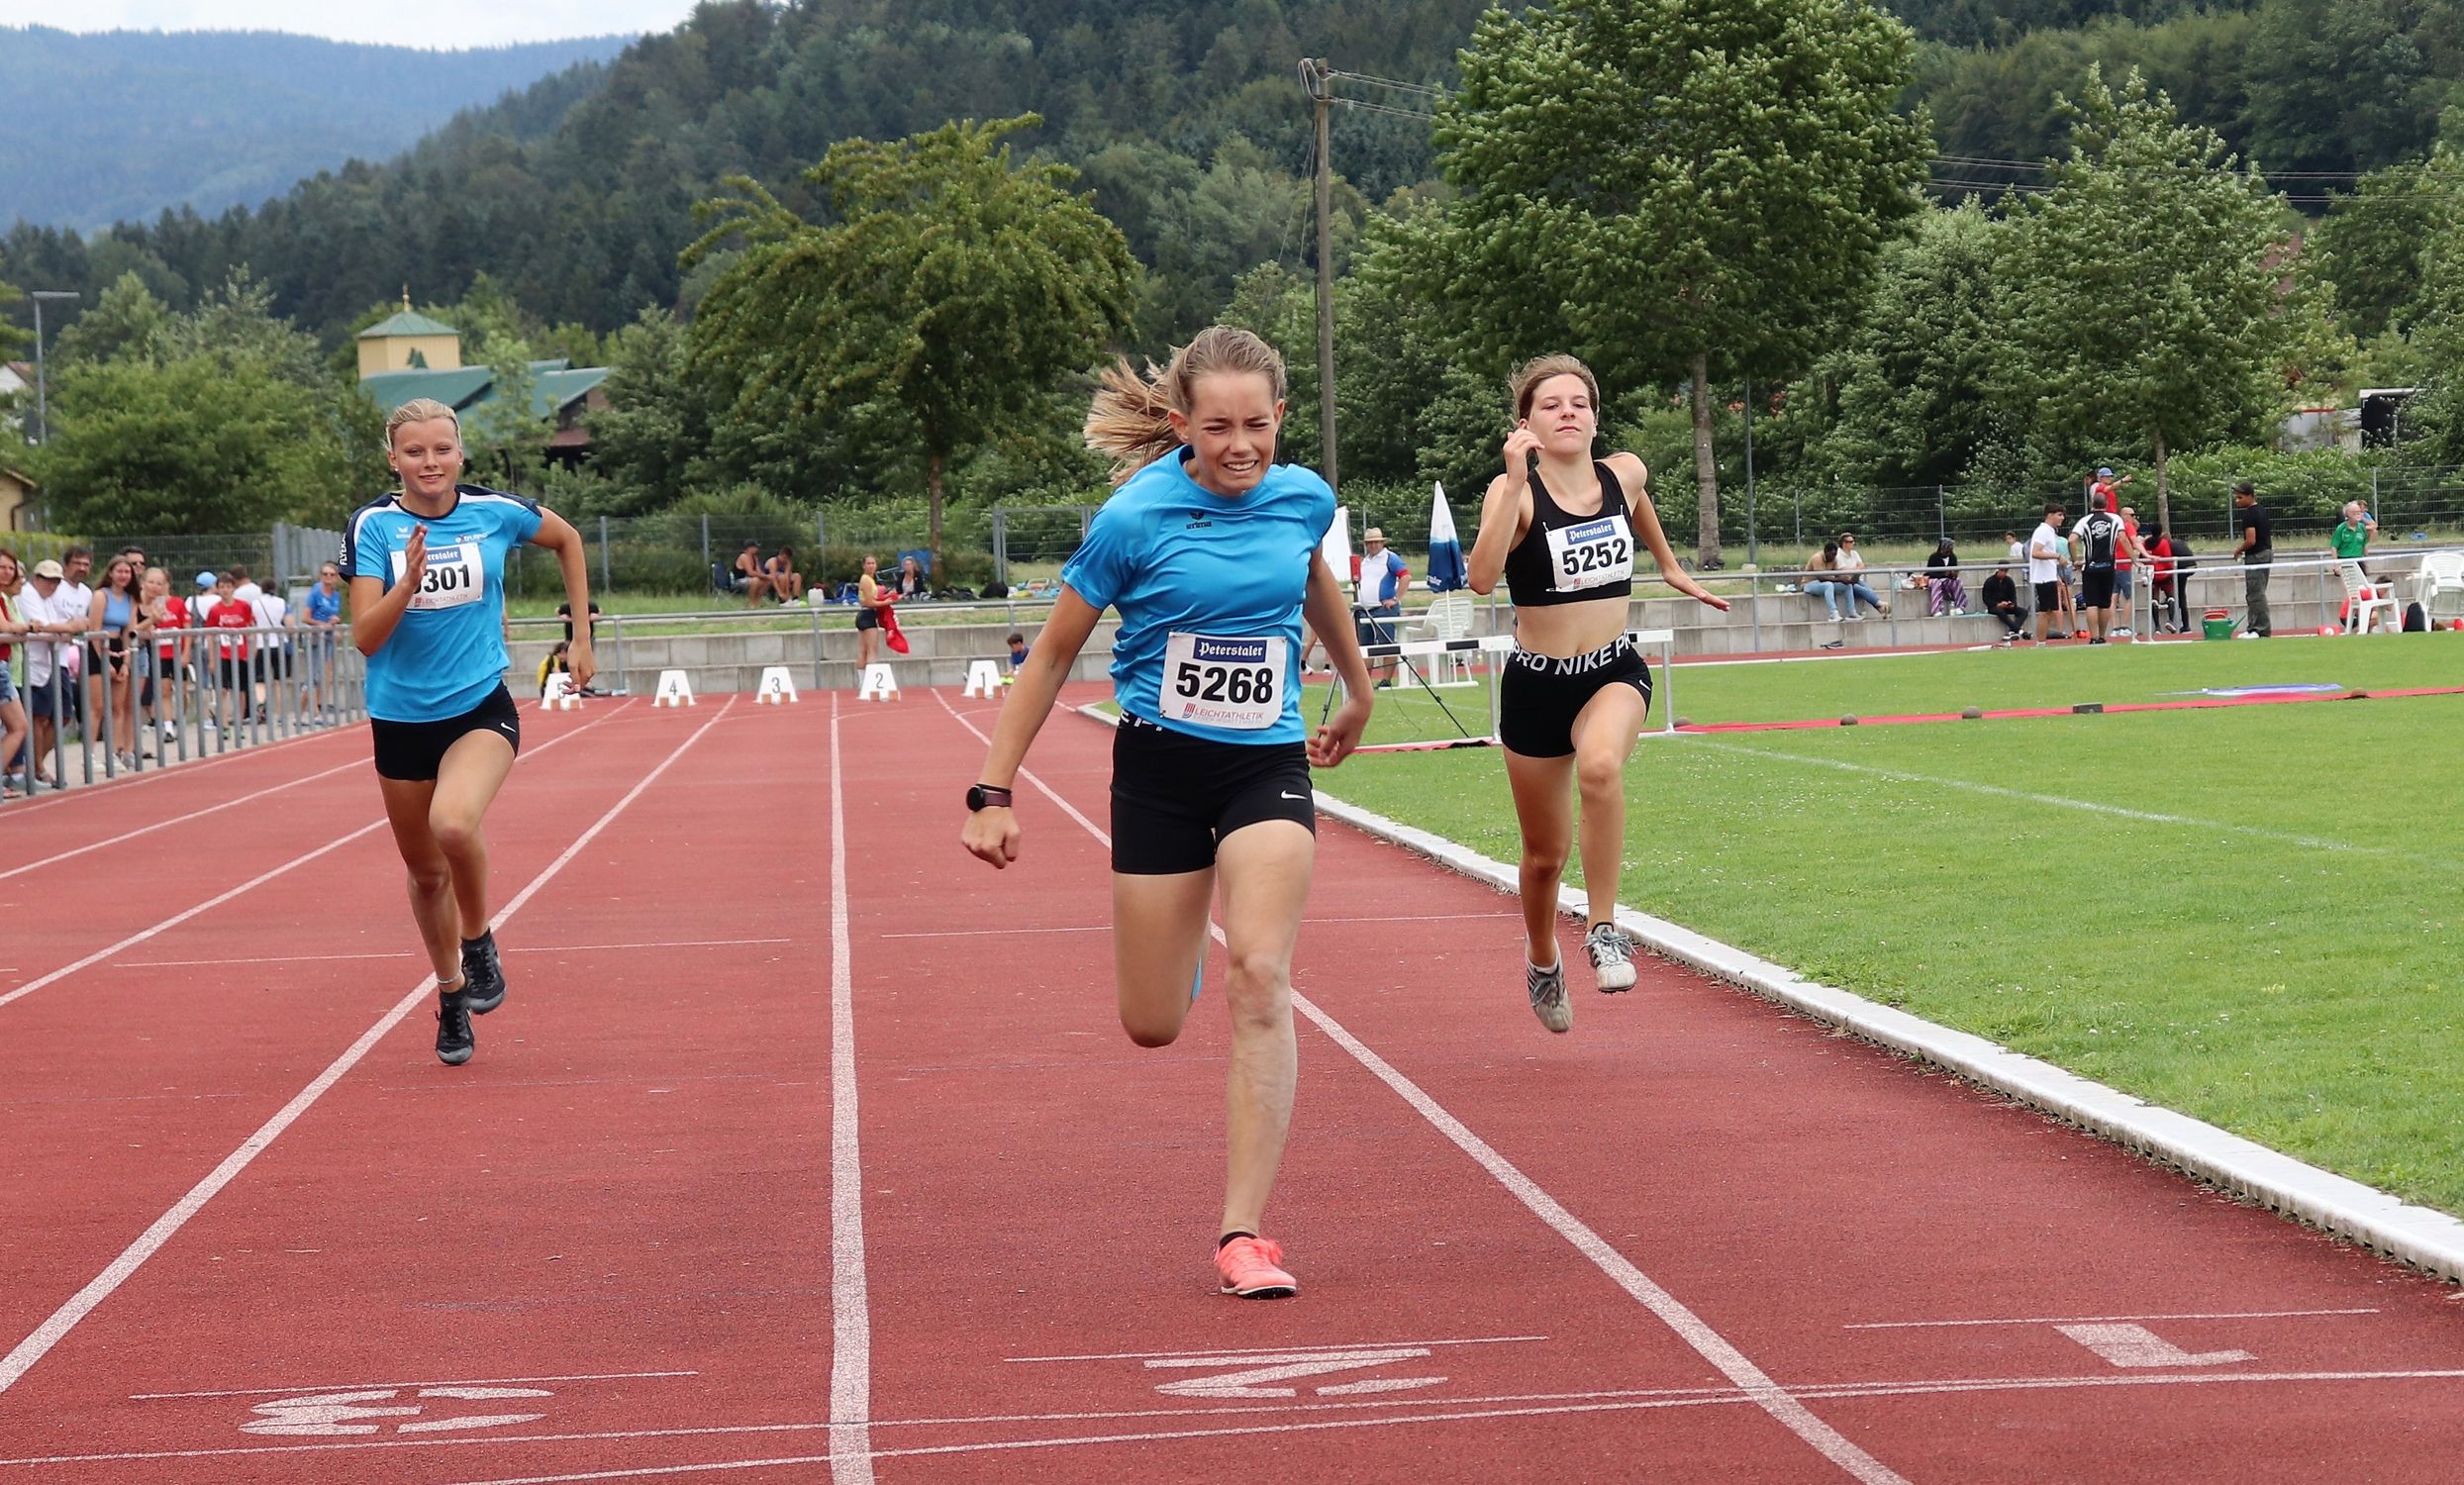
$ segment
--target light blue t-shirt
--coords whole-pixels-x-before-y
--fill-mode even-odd
[[[1274,465],[1258,487],[1234,499],[1211,493],[1188,477],[1183,447],[1157,460],[1126,481],[1095,516],[1085,541],[1061,572],[1061,580],[1095,609],[1114,608],[1122,617],[1110,670],[1124,711],[1190,736],[1241,744],[1288,743],[1305,739],[1298,701],[1303,603],[1313,561],[1334,515],[1335,495],[1318,474],[1302,466]]]
[[[426,525],[428,559],[421,589],[387,641],[367,661],[365,695],[370,716],[390,722],[424,722],[449,719],[472,711],[501,684],[509,662],[503,640],[503,571],[506,552],[537,534],[543,517],[534,501],[476,486],[459,485],[453,509],[440,518],[422,518],[403,508],[399,491],[359,508],[346,526],[341,563],[345,577],[372,576],[390,591],[415,529]]]
[[[338,589],[329,595],[320,584],[310,588],[305,599],[306,616],[310,622],[318,624],[330,624],[338,621],[342,606],[342,590]]]

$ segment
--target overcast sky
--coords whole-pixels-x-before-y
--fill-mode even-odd
[[[79,32],[116,30],[269,30],[359,42],[450,49],[621,33],[635,34],[671,29],[690,14],[694,0],[417,0],[393,4],[335,4],[333,0],[0,0],[0,26],[39,25]]]

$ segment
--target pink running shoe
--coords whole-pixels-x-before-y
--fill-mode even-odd
[[[1221,1245],[1215,1255],[1224,1294],[1259,1299],[1289,1297],[1298,1291],[1295,1278],[1279,1266],[1283,1253],[1279,1242],[1252,1237],[1238,1237]]]

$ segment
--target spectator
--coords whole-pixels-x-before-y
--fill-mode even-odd
[[[565,640],[555,644],[542,661],[537,674],[535,692],[543,695],[550,676],[554,674],[570,674],[570,665],[567,658],[571,641]]]
[[[2267,512],[2258,501],[2252,481],[2241,480],[2232,487],[2239,544],[2235,551],[2245,568],[2246,632],[2264,639],[2273,636],[2267,589],[2272,575],[2272,525]]]
[[[1856,547],[1856,540],[1852,532],[1842,532],[1838,539],[1835,569],[1844,575],[1837,580],[1848,619],[1861,621],[1860,603],[1886,616],[1891,612],[1889,607],[1864,580],[1865,559]]]
[[[1028,657],[1030,650],[1023,633],[1014,631],[1008,636],[1009,665],[1011,675],[1016,675],[1023,667]]]
[[[764,571],[774,596],[783,604],[802,599],[806,585],[805,578],[796,568],[792,546],[782,544],[774,556],[764,563]]]
[[[2032,587],[2036,621],[2036,644],[2048,643],[2048,628],[2057,615],[2067,610],[2068,602],[2061,579],[2061,554],[2065,544],[2059,531],[2067,514],[2060,502],[2050,502],[2044,507],[2043,519],[2031,535],[2026,546],[2028,578]]]
[[[18,679],[23,663],[20,653],[26,646],[0,638],[0,800],[21,797],[26,783],[25,765],[21,757],[29,733],[28,720],[19,694]],[[17,595],[23,584],[21,563],[14,551],[0,546],[0,636],[24,636],[29,626],[18,616]]]
[[[2007,565],[2023,570],[2028,559],[2026,548],[2015,531],[2006,531],[2004,538],[2007,544]]]
[[[769,587],[769,578],[761,562],[758,540],[748,540],[743,544],[733,564],[730,580],[731,591],[745,595],[748,607],[757,607]]]
[[[902,557],[900,570],[896,576],[893,585],[894,601],[922,600],[930,597],[929,578],[918,557],[911,553]]]
[[[89,631],[98,637],[88,659],[96,661],[109,713],[97,717],[108,730],[107,740],[117,763],[124,769],[135,765],[133,638],[142,617],[141,574],[126,555],[115,556],[105,570],[105,583],[89,599]]]
[[[2151,621],[2157,634],[2173,632],[2185,627],[2177,615],[2182,606],[2174,560],[2174,547],[2169,532],[2159,531],[2152,542],[2142,542],[2142,548],[2148,558],[2148,569],[2151,580]]]
[[[1396,622],[1399,618],[1406,568],[1401,558],[1387,548],[1381,528],[1371,527],[1363,533],[1363,546],[1355,591],[1356,633],[1362,645],[1396,644]],[[1381,688],[1391,685],[1395,666],[1392,658],[1380,658],[1369,665],[1374,685]]]
[[[262,633],[257,639],[254,671],[260,685],[256,721],[266,721],[268,711],[285,689],[292,670],[288,636],[289,603],[278,586],[261,592],[251,605],[256,626]]]
[[[570,601],[559,602],[555,612],[562,625],[562,640],[569,644],[573,638],[573,619]],[[596,626],[602,616],[601,608],[596,599],[587,601],[587,626],[594,648]]]
[[[2343,506],[2342,521],[2331,534],[2331,544],[2338,572],[2348,596],[2344,620],[2349,627],[2351,596],[2368,580],[2361,564],[2378,524],[2362,502],[2354,501]]]
[[[2079,556],[2085,606],[2091,630],[2090,644],[2107,644],[2118,561],[2124,532],[2119,517],[2109,510],[2105,493],[2091,495],[2091,512],[2074,531],[2071,542]]]
[[[218,587],[220,576],[216,571],[207,570],[198,572],[194,580],[194,594],[187,600],[193,627],[204,627],[212,608],[219,600]]]
[[[1958,561],[1953,542],[1945,536],[1939,539],[1936,550],[1927,557],[1924,577],[1929,587],[1929,611],[1932,616],[1964,614],[1970,600],[1959,574]]]
[[[80,544],[66,547],[60,560],[63,572],[62,604],[71,603],[88,612],[89,620],[82,632],[91,634],[94,627],[90,620],[93,593],[86,581],[92,572],[93,556],[90,548]],[[74,702],[80,732],[98,711],[100,682],[96,673],[102,669],[99,648],[89,640],[78,655],[70,657],[69,674],[83,679]]]
[[[2134,602],[2133,560],[2148,555],[2134,508],[2118,505],[2117,509],[2123,529],[2123,540],[2118,554],[2114,597],[2119,622],[2110,632],[2114,636],[2131,637]]]
[[[1827,617],[1833,622],[1839,622],[1838,600],[1845,591],[1835,578],[1839,554],[1839,544],[1836,540],[1827,540],[1821,551],[1810,556],[1805,563],[1809,576],[1803,588],[1808,595],[1821,598],[1825,606]],[[1835,647],[1839,642],[1833,642],[1828,647]],[[1849,612],[1855,612],[1852,600]]]
[[[2018,602],[2018,588],[2006,563],[1997,567],[1984,583],[1982,593],[1985,610],[2004,625],[2006,632],[2003,644],[2008,644],[2018,640],[2023,632],[2025,617]]]
[[[187,640],[181,633],[191,625],[187,604],[171,592],[168,572],[158,567],[147,568],[141,587],[142,629],[155,637],[138,706],[149,717],[160,717],[166,710],[173,715],[158,722],[163,742],[177,740],[178,689]]]
[[[299,620],[306,662],[306,680],[302,696],[309,708],[312,725],[323,726],[328,720],[326,688],[338,653],[339,622],[343,605],[342,575],[338,561],[329,560],[321,565],[317,584],[306,595]],[[566,639],[570,639],[569,620]]]
[[[248,660],[250,647],[246,633],[254,624],[254,607],[237,596],[245,575],[238,567],[223,573],[217,580],[216,599],[210,610],[206,627],[224,632],[219,644],[219,663],[216,674],[219,693],[217,709],[222,724],[227,731],[235,730],[251,712],[252,679]]]
[[[35,563],[30,584],[16,597],[17,612],[32,643],[28,646],[26,707],[31,714],[35,781],[49,785],[53,780],[49,768],[63,725],[81,725],[84,713],[77,677],[83,650],[77,640],[87,629],[90,601],[73,598],[60,561],[46,559]]]

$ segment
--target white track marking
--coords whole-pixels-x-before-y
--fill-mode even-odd
[[[2377,1308],[2355,1308],[2247,1312],[2184,1313],[2110,1316],[1949,1320],[1859,1323],[1842,1326],[1849,1331],[1896,1329],[2029,1326],[2188,1320],[2261,1319],[2381,1314]]]
[[[408,950],[386,951],[371,950],[353,953],[295,955],[275,955],[138,961],[124,960],[113,967],[121,969],[140,969],[165,967],[187,967],[288,963],[360,961],[394,958],[410,958],[418,956]]]
[[[408,951],[368,951],[359,953],[305,955],[276,955],[120,962],[120,969],[341,961],[416,957]],[[783,943],[794,940],[782,938],[724,939],[555,945],[504,945],[502,953],[560,953]]]
[[[44,798],[10,803],[5,812],[6,818],[19,819],[51,807],[94,796],[100,790],[122,791],[171,776],[187,777],[220,765],[269,753],[276,749],[348,736],[366,725],[358,723],[328,731],[238,748],[210,758],[199,758],[156,767],[140,774],[125,774],[117,779],[99,781],[60,792],[47,792]]]
[[[2215,1365],[2255,1360],[2255,1353],[2238,1348],[2197,1353],[2189,1352],[2140,1326],[2131,1324],[2057,1325],[2054,1329],[2117,1367],[2149,1369]]]
[[[838,695],[833,691],[830,732],[832,1000],[832,1177],[833,1339],[829,1467],[837,1485],[870,1485],[873,1475],[869,1427],[869,1302],[863,1238],[859,1129],[852,1006],[851,939]]]
[[[1234,1358],[1288,1353],[1296,1348],[1289,1346],[1257,1348],[1216,1348],[1193,1351],[1155,1351],[1003,1358],[1009,1364],[1193,1358]],[[1350,1350],[1383,1350],[1401,1346],[1451,1346],[1544,1341],[1552,1337],[1541,1336],[1501,1336],[1316,1344],[1300,1348],[1315,1354]]]
[[[896,933],[872,936],[884,940],[913,940],[977,937],[991,932],[1000,936],[1102,934],[1111,932],[1111,924],[1085,926],[983,929]],[[1484,913],[1433,915],[1387,915],[1348,917],[1307,918],[1302,920],[1303,926],[1343,925],[1426,922],[1458,922],[1473,919],[1521,918],[1520,913]]]
[[[1799,1384],[1799,1395],[1827,1400],[1914,1398],[1995,1392],[2064,1391],[2078,1388],[2464,1380],[2464,1369],[2412,1370],[1978,1378],[1900,1382],[1872,1381]],[[512,1436],[469,1439],[377,1439],[331,1443],[246,1445],[188,1449],[0,1458],[0,1468],[89,1463],[456,1446],[617,1441],[827,1433],[830,1422],[791,1422]],[[1003,1425],[1313,1414],[1350,1414],[1429,1409],[1430,1399],[1405,1399],[1334,1403],[1270,1401],[1232,1406],[955,1416],[871,1421],[874,1429],[973,1428]],[[1440,1407],[1498,1407],[1489,1417],[1544,1416],[1577,1411],[1641,1411],[1693,1406],[1742,1406],[1751,1401],[1739,1389],[1708,1387],[1506,1394],[1447,1399]],[[1404,1424],[1444,1420],[1403,1416],[1389,1421]]]
[[[2449,861],[2329,838],[2306,836],[2235,823],[2214,821],[2168,813],[2137,810],[2082,798],[2038,793],[1955,778],[1809,755],[1705,738],[1705,745],[1722,750],[1933,787],[1953,788],[2027,804],[2066,809],[2152,824],[2186,827],[2201,831],[2240,835],[2311,849],[2378,855],[2394,855],[2462,870],[2464,861]]]
[[[284,874],[386,826],[383,817],[272,868],[250,880],[130,936],[101,950],[0,995],[0,1008],[147,940]],[[542,752],[597,724],[593,723],[541,744],[533,753]],[[0,1380],[0,1391],[6,1391],[7,1382]]]
[[[122,843],[137,838],[262,798],[319,779],[361,766],[360,760],[354,759],[314,773],[301,776],[181,815],[140,826],[41,859],[0,871],[0,881],[51,864]]]
[[[1863,1485],[1909,1485],[1905,1478],[1854,1444],[1764,1373],[1738,1349],[1657,1284],[1413,1082],[1354,1037],[1295,988],[1291,993],[1292,1007],[1385,1084],[1531,1212],[1746,1393],[1767,1414]],[[1111,840],[1024,768],[1020,774],[1109,846]],[[988,746],[985,735],[951,709],[951,716]],[[1216,941],[1226,941],[1220,926],[1209,923]]]
[[[258,1396],[293,1396],[345,1391],[520,1385],[550,1382],[682,1378],[701,1375],[698,1369],[642,1372],[558,1375],[364,1383],[177,1392],[128,1395],[130,1401],[148,1401]]]
[[[125,1248],[103,1271],[67,1300],[0,1361],[0,1395],[4,1395],[86,1317],[124,1283],[362,1058],[438,985],[432,972],[368,1029],[315,1078]],[[507,923],[732,708],[733,701],[677,746],[567,846],[490,920],[491,931]]]

